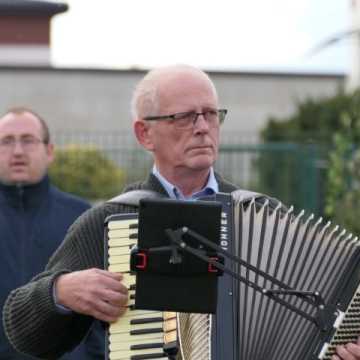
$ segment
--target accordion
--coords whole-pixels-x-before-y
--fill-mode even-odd
[[[112,350],[108,350],[108,359],[146,359],[175,358],[165,350],[179,344],[183,360],[295,360],[330,359],[337,345],[355,341],[360,334],[360,243],[358,239],[340,228],[301,213],[295,214],[293,208],[286,209],[280,204],[274,205],[267,200],[259,202],[255,199],[243,199],[241,190],[230,194],[218,194],[212,200],[222,203],[220,242],[221,251],[233,255],[225,258],[224,265],[233,274],[225,273],[218,280],[218,302],[216,315],[184,313],[170,314],[171,326],[161,328],[161,339],[155,341],[160,351],[146,350],[143,355],[134,344],[134,337],[112,340],[112,326],[119,327],[116,323],[110,326],[108,334],[109,349],[117,342],[129,342],[127,356],[115,357]],[[125,268],[115,263],[120,259],[112,259],[111,232],[107,230],[105,251],[111,271],[129,272],[129,255],[122,259]],[[130,319],[121,331],[128,332]],[[162,313],[162,322],[167,323],[166,313]],[[112,220],[106,221],[110,229]],[[131,347],[138,349],[132,354]],[[124,239],[118,241],[123,244]]]

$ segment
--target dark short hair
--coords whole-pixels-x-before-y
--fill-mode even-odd
[[[37,113],[29,108],[25,107],[12,107],[14,108],[9,108],[1,117],[1,118],[7,115],[8,114],[15,114],[20,115],[24,113],[29,113],[31,114],[39,120],[43,133],[43,141],[46,145],[50,143],[50,134],[48,126],[44,119]]]

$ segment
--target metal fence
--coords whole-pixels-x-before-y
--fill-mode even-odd
[[[223,176],[240,187],[265,193],[281,199],[284,203],[294,205],[296,209],[305,209],[320,214],[322,210],[323,200],[323,185],[326,166],[326,150],[313,144],[309,145],[303,145],[284,143],[262,144],[257,141],[256,137],[243,137],[223,134],[219,157],[215,167]],[[143,179],[151,168],[152,164],[152,157],[137,144],[132,134],[128,133],[89,133],[83,132],[73,133],[54,133],[54,141],[59,148],[71,144],[90,146],[95,146],[126,173],[126,184]]]
[[[326,179],[326,148],[314,145],[303,145],[288,143],[274,143],[260,144],[253,144],[225,145],[221,147],[217,169],[227,178],[245,188],[261,192],[277,198],[289,205],[294,205],[295,209],[303,209],[321,215],[324,201],[324,183]]]

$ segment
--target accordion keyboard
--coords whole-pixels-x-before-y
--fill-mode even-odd
[[[360,287],[359,287],[352,300],[346,312],[339,315],[338,318],[339,319],[338,324],[335,324],[336,331],[330,343],[325,344],[322,351],[319,356],[319,359],[324,360],[331,360],[332,355],[334,355],[336,350],[336,346],[345,344],[351,342],[356,342],[357,339],[360,333]]]
[[[105,255],[107,256],[108,270],[112,272],[119,272],[123,274],[123,282],[129,290],[129,298],[127,310],[116,322],[109,325],[107,349],[107,359],[114,360],[169,359],[168,352],[172,353],[177,344],[176,313],[143,310],[135,309],[135,290],[136,276],[130,272],[130,249],[137,244],[138,222],[136,215],[123,220],[119,220],[120,215],[116,215],[114,219],[110,218],[107,224],[107,249],[105,249]]]

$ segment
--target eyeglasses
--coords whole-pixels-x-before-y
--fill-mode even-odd
[[[226,109],[214,109],[201,112],[197,112],[193,111],[177,113],[169,115],[157,116],[149,116],[144,118],[144,120],[149,121],[160,121],[164,120],[168,121],[172,121],[174,125],[177,129],[190,129],[194,127],[199,116],[202,115],[207,123],[211,127],[216,127],[224,122],[227,111]]]
[[[0,150],[3,151],[12,151],[15,147],[17,143],[21,145],[22,148],[26,151],[31,151],[35,150],[40,143],[45,143],[44,141],[35,137],[31,136],[25,136],[27,137],[22,137],[18,139],[17,139],[13,137],[5,137],[1,139],[0,140]]]

